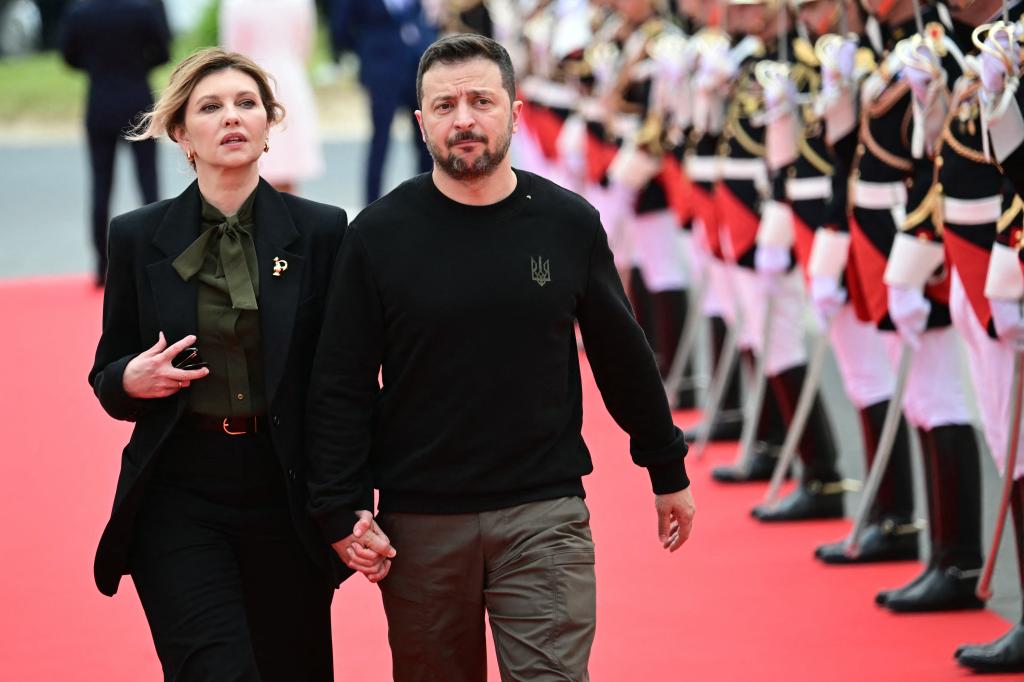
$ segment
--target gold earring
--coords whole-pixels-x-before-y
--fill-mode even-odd
[[[265,139],[265,144],[263,149],[264,153],[269,152],[269,143],[267,139]]]
[[[189,148],[186,154],[186,158],[187,160],[190,164],[194,163],[195,157],[194,151],[190,148]]]

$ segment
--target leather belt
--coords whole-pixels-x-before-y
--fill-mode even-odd
[[[692,181],[703,182],[715,182],[719,177],[720,163],[718,157],[712,156],[698,156],[694,155],[686,158],[685,167],[687,174]]]
[[[266,420],[265,416],[231,417],[226,417],[193,413],[188,413],[182,417],[182,425],[197,431],[217,431],[234,436],[260,432],[266,429]]]
[[[788,198],[792,201],[798,201],[820,199],[826,199],[832,196],[832,181],[831,177],[821,176],[801,178],[790,178],[786,180],[785,187]]]
[[[731,158],[726,158],[721,161],[720,171],[722,179],[752,181],[757,185],[763,187],[768,185],[768,171],[764,160],[760,158],[741,159]]]
[[[860,208],[872,210],[890,210],[896,207],[905,205],[907,200],[907,186],[902,182],[872,182],[859,180],[854,183],[853,194],[854,205]]]
[[[967,226],[988,224],[998,222],[1002,215],[1002,196],[993,196],[976,199],[961,199],[945,196],[943,203],[943,213],[945,221],[953,224]]]

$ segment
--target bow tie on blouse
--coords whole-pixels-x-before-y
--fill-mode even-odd
[[[202,198],[202,225],[205,229],[195,241],[173,261],[173,266],[183,280],[188,281],[200,272],[209,254],[216,258],[216,277],[225,279],[233,308],[240,310],[257,310],[256,292],[258,285],[256,252],[250,229],[252,222],[252,207],[255,194],[255,190],[234,215],[227,217]]]

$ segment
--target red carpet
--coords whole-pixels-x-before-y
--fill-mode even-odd
[[[734,445],[710,450],[704,461],[689,463],[698,507],[695,535],[682,551],[670,556],[660,548],[647,476],[629,462],[626,439],[602,408],[591,378],[586,376],[586,432],[597,470],[587,481],[598,553],[599,623],[591,669],[595,681],[757,680],[942,681],[969,677],[955,666],[951,653],[961,641],[985,641],[1005,631],[1007,624],[989,612],[926,616],[893,616],[872,605],[876,589],[899,585],[917,572],[915,564],[868,568],[824,568],[812,559],[815,544],[840,537],[848,526],[844,521],[768,527],[753,522],[746,512],[764,493],[760,485],[725,488],[709,481],[709,465],[733,458]],[[99,328],[101,296],[82,278],[32,280],[0,284],[0,317],[5,323],[0,343],[3,383],[0,399],[5,450],[0,471],[0,558],[0,679],[21,682],[83,681],[126,682],[160,679],[159,670],[142,612],[128,578],[114,600],[100,596],[91,582],[92,554],[112,499],[120,451],[130,427],[104,416],[85,381]],[[391,678],[385,625],[376,588],[352,578],[335,597],[335,658],[339,681],[380,682]],[[681,427],[696,421],[695,413],[680,413]]]

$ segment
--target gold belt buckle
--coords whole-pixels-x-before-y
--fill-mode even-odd
[[[225,417],[222,424],[223,431],[227,434],[232,436],[243,435],[247,433],[246,431],[231,431],[229,428],[229,418]]]

